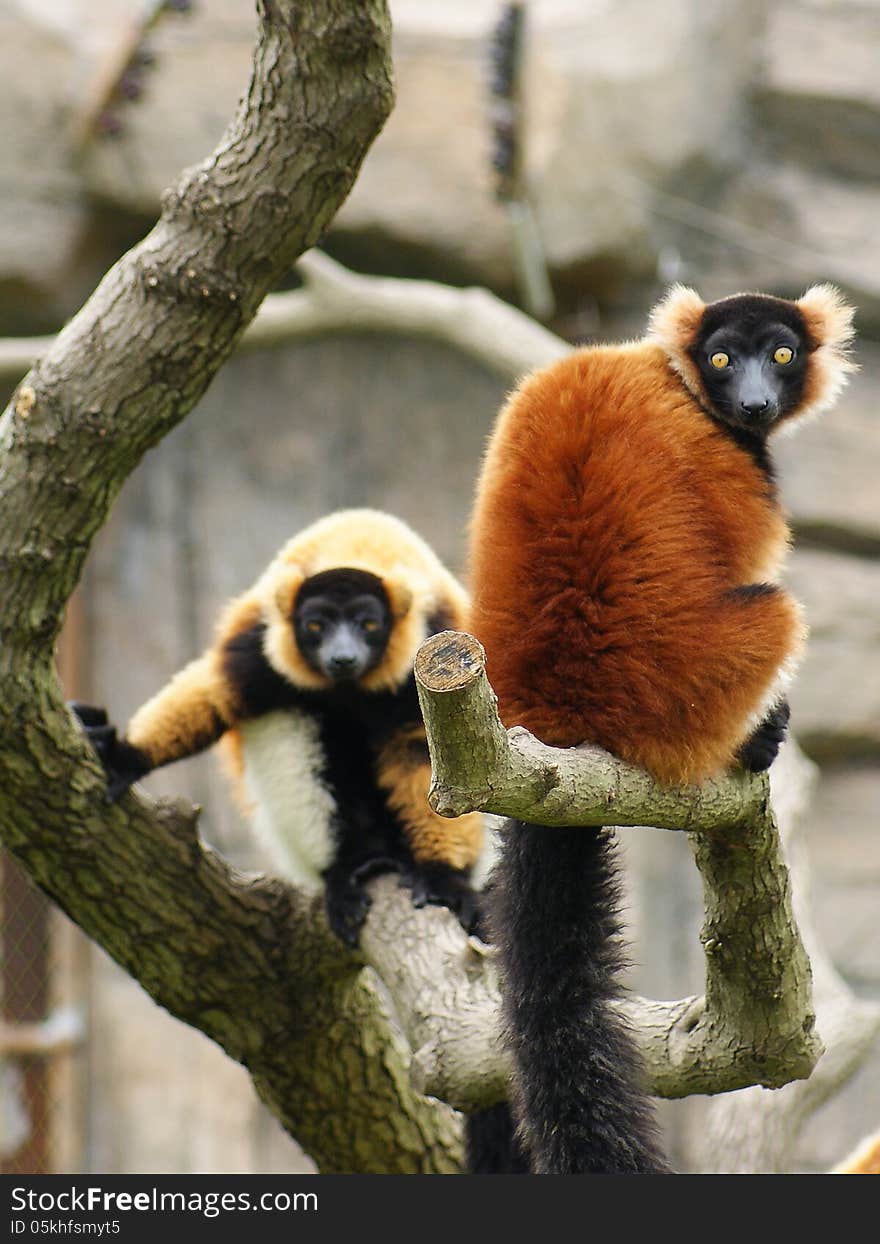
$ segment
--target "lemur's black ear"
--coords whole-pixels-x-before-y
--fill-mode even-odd
[[[830,284],[820,284],[809,288],[795,304],[803,316],[809,339],[810,356],[802,404],[792,413],[795,420],[820,413],[833,403],[848,380],[850,374],[859,369],[850,356],[855,330],[853,324],[855,309],[846,302],[838,289]]]

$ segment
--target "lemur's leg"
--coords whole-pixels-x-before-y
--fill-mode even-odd
[[[473,931],[477,921],[477,899],[470,882],[470,872],[480,855],[483,839],[483,820],[477,812],[450,819],[436,814],[428,803],[431,769],[423,725],[395,737],[384,749],[379,759],[378,782],[385,793],[388,805],[402,824],[413,862],[407,881],[411,886],[414,905],[435,904],[445,906],[454,912],[467,931]]]
[[[775,759],[787,732],[790,715],[790,708],[787,700],[783,699],[774,706],[749,738],[739,749],[738,758],[743,767],[752,772],[761,772],[767,770]]]
[[[337,860],[323,874],[325,885],[325,907],[330,928],[344,943],[352,947],[357,945],[361,929],[371,906],[371,899],[364,886],[370,877],[389,871],[390,862],[373,859],[353,869],[349,861]]]

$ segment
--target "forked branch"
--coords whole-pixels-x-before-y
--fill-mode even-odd
[[[810,967],[792,913],[790,887],[765,778],[736,773],[698,788],[658,786],[645,772],[624,764],[597,748],[557,749],[544,746],[522,729],[505,730],[498,717],[481,646],[471,635],[446,631],[425,642],[416,660],[416,676],[435,774],[430,803],[444,816],[478,809],[554,826],[649,825],[688,831],[705,889],[706,918],[701,938],[706,956],[706,995],[663,1003],[632,998],[625,1006],[644,1053],[653,1090],[664,1097],[723,1092],[753,1084],[775,1087],[809,1075],[822,1050],[814,1025]],[[503,1095],[504,1066],[497,1056],[497,988],[491,971],[479,971],[460,957],[460,989],[467,1005],[456,1006],[453,1020],[433,1021],[422,1012],[408,1027],[422,1089],[464,1108]],[[398,964],[396,995],[399,1013],[410,1016],[420,990],[404,979]],[[491,1086],[485,1071],[494,1066]]]

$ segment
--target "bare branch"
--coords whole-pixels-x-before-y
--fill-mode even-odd
[[[818,1030],[826,1048],[811,1076],[773,1093],[756,1086],[707,1104],[701,1119],[700,1144],[694,1155],[697,1170],[724,1173],[780,1173],[792,1170],[792,1155],[803,1128],[815,1111],[845,1084],[880,1037],[880,1004],[856,996],[835,968],[817,935],[811,915],[809,849],[803,830],[802,813],[816,780],[815,766],[794,746],[788,745],[773,768],[771,783],[794,887],[794,908],[812,964]]]
[[[416,677],[435,771],[431,803],[441,815],[456,816],[467,810],[485,810],[554,826],[645,825],[688,829],[705,886],[707,916],[702,936],[706,957],[706,996],[667,1003],[632,1000],[625,1008],[633,1022],[654,1091],[664,1097],[722,1092],[752,1084],[775,1086],[809,1075],[822,1049],[814,1029],[810,969],[792,913],[789,882],[769,801],[767,779],[733,775],[696,789],[660,787],[647,775],[594,748],[565,751],[544,746],[521,729],[505,731],[498,718],[480,644],[470,635],[445,631],[425,642],[416,660]],[[440,1042],[424,1041],[415,1060],[429,1089],[462,1106],[485,1087],[485,1074],[466,1085],[463,1067],[444,1062],[447,1027]],[[494,981],[488,981],[481,1000],[487,1045],[494,1042]],[[458,1049],[471,1048],[470,1015],[467,1034],[455,1037]],[[400,1009],[405,1011],[412,985],[401,991]],[[474,998],[473,979],[467,980],[466,997]]]
[[[367,276],[353,273],[320,252],[314,250],[301,258],[296,268],[305,281],[303,289],[269,297],[244,344],[258,346],[334,331],[394,332],[439,339],[454,346],[506,376],[515,377],[535,367],[547,365],[571,351],[571,345],[482,287],[456,288],[429,281]]]
[[[353,273],[321,252],[314,249],[301,257],[296,266],[304,282],[299,290],[268,295],[240,341],[241,349],[255,349],[334,332],[385,332],[428,337],[447,342],[511,379],[536,367],[548,365],[572,349],[569,344],[484,288],[456,288],[429,281],[367,276]],[[53,337],[0,339],[0,376],[15,381],[52,345]]]
[[[660,787],[642,770],[624,765],[599,748],[587,746],[565,750],[547,747],[521,727],[506,731],[498,718],[494,696],[485,673],[485,653],[474,636],[448,630],[432,637],[421,647],[416,664],[416,676],[432,748],[433,780],[430,802],[439,814],[453,818],[475,808],[550,826],[645,825],[646,810],[650,812],[652,826],[680,830],[728,830],[762,809],[767,799],[764,781],[745,774],[729,776],[697,787]]]

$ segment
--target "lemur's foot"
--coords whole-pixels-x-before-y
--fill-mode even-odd
[[[350,947],[355,948],[358,944],[360,933],[371,906],[371,899],[365,888],[367,881],[374,876],[401,869],[399,863],[391,858],[378,856],[366,860],[356,865],[334,865],[324,874],[325,884],[325,905],[328,921],[334,934]]]
[[[325,907],[329,924],[332,931],[343,943],[352,948],[357,946],[361,929],[365,921],[371,905],[371,900],[362,887],[348,879],[332,886],[328,884],[325,894]]]
[[[475,931],[478,923],[478,896],[471,885],[466,872],[455,869],[445,863],[420,865],[409,880],[412,894],[413,905],[418,908],[429,904],[447,907],[456,915],[463,928],[470,934]]]
[[[741,747],[738,753],[738,759],[745,769],[755,773],[767,770],[775,759],[786,734],[790,717],[790,708],[787,700],[781,700],[767,715],[751,736]]]

